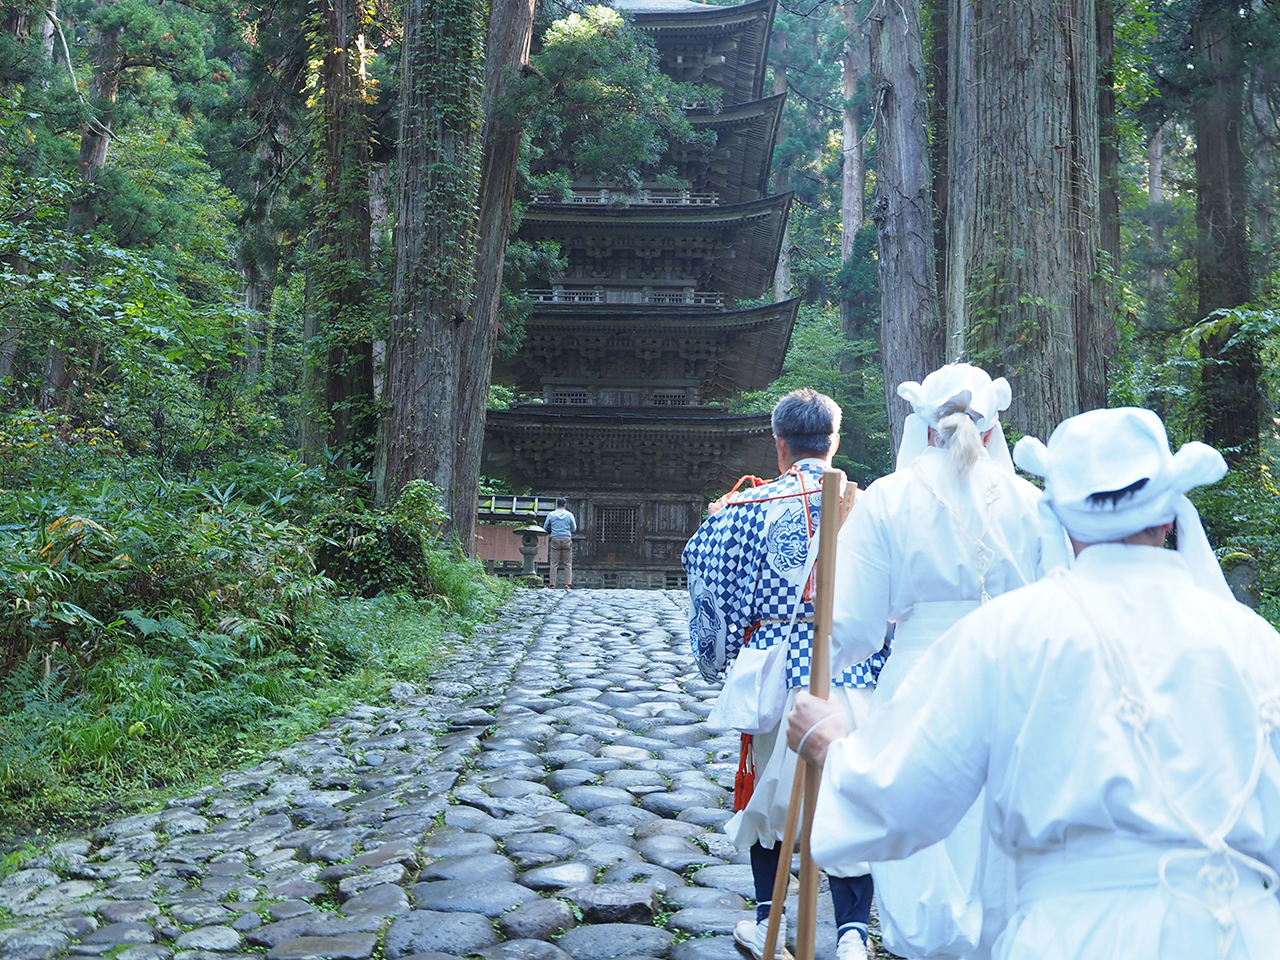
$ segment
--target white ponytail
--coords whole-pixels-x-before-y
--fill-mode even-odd
[[[949,413],[940,419],[938,426],[935,430],[935,446],[948,450],[950,463],[958,476],[965,476],[971,469],[985,451],[982,439],[972,418],[965,412]]]

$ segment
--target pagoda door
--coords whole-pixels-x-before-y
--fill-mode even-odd
[[[594,550],[596,561],[606,566],[634,564],[639,559],[639,505],[633,502],[598,503],[594,506],[595,518],[595,539]]]

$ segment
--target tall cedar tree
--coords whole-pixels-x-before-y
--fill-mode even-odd
[[[466,0],[409,0],[405,6],[394,264],[390,326],[387,348],[386,413],[379,436],[377,475],[379,500],[393,500],[406,482],[422,477],[438,486],[455,524],[474,513],[476,489],[460,487],[454,468],[461,444],[476,441],[459,433],[459,382],[476,374],[476,358],[465,355],[464,346],[469,345],[480,184],[484,16],[482,6]]]
[[[842,268],[848,264],[854,254],[856,237],[865,222],[865,197],[866,175],[864,143],[861,132],[865,121],[865,103],[858,97],[859,85],[865,81],[868,70],[866,41],[858,28],[858,4],[853,0],[846,0],[842,8],[842,18],[846,33],[842,48],[842,150],[843,158],[841,184],[841,237],[840,260]],[[849,298],[842,296],[840,302],[841,330],[848,335],[853,331],[854,323],[852,305]]]
[[[308,308],[304,333],[309,351],[306,374],[309,411],[301,430],[304,457],[319,462],[326,448],[345,462],[358,462],[373,438],[373,326],[371,312],[369,172],[370,162],[365,63],[369,8],[365,0],[330,0],[320,8],[316,42],[321,48],[320,94],[323,180],[319,208],[317,247],[312,285],[313,301]]]
[[[481,13],[459,0],[411,0],[406,11],[396,233],[391,332],[388,344],[387,414],[381,435],[378,470],[379,498],[388,500],[409,480],[421,476],[433,481],[443,492],[455,535],[468,553],[474,553],[475,503],[493,356],[499,333],[503,263],[511,224],[522,136],[517,115],[495,109],[509,82],[527,63],[533,24],[533,0],[495,0],[489,7],[488,54],[484,57],[480,41],[484,24]]]
[[[934,261],[932,194],[927,119],[927,88],[919,0],[877,0],[870,15],[872,84],[876,100],[877,190],[872,217],[877,226],[879,247],[878,273],[881,296],[881,354],[891,441],[896,450],[908,410],[895,394],[899,382],[921,379],[941,363],[943,351]]]
[[[1103,395],[1109,322],[1095,255],[1100,245],[1097,21],[1094,0],[954,1],[950,11],[951,90],[948,121],[950,167],[947,288],[947,357],[968,359],[1010,379],[1015,400],[1009,418],[1016,431],[1045,436],[1060,422]]]
[[[1218,310],[1236,307],[1249,302],[1252,291],[1248,226],[1250,213],[1246,168],[1244,122],[1245,53],[1248,43],[1238,3],[1209,0],[1200,4],[1190,27],[1198,83],[1190,104],[1196,142],[1198,315],[1203,319]],[[1201,349],[1207,362],[1202,371],[1201,392],[1205,440],[1235,459],[1257,452],[1261,404],[1259,385],[1261,366],[1256,344],[1245,337],[1227,345],[1235,331],[1229,329],[1210,338]]]
[[[521,147],[521,128],[516,118],[494,108],[497,100],[505,95],[508,81],[527,64],[533,28],[535,0],[508,0],[492,3],[487,43],[482,109],[484,124],[478,240],[476,253],[471,318],[462,331],[460,365],[468,374],[459,378],[456,419],[460,442],[455,446],[454,482],[459,490],[478,491],[485,415],[489,400],[492,362],[499,336],[504,262],[511,227]],[[474,511],[453,512],[455,531],[468,555],[474,553]]]

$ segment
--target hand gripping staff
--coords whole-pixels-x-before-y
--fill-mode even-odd
[[[815,960],[818,871],[810,852],[810,840],[822,769],[800,758],[793,782],[783,834],[785,846],[779,859],[763,953],[765,960],[777,958],[777,941],[790,873],[790,851],[801,810],[801,793],[803,789],[803,823],[801,831],[801,862],[799,904],[796,931],[796,960]],[[843,471],[827,470],[823,474],[814,606],[814,631],[810,662],[809,693],[828,700],[831,680],[829,640],[832,628],[837,537],[853,505],[857,485],[850,483],[842,502],[841,491],[846,482]]]

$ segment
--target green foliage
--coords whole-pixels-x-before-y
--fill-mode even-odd
[[[317,553],[318,567],[347,590],[369,598],[387,592],[401,591],[417,596],[443,595],[451,599],[455,591],[437,584],[435,573],[448,570],[435,565],[432,560],[441,552],[448,519],[440,491],[430,482],[420,479],[406,483],[397,502],[388,510],[375,510],[356,505],[319,516],[312,523],[320,541]]]
[[[63,819],[91,816],[106,797],[114,805],[122,801],[122,790],[153,792],[200,779],[231,764],[251,762],[260,752],[313,731],[355,699],[379,700],[392,680],[421,681],[439,663],[448,631],[469,631],[471,623],[484,618],[506,591],[492,587],[464,612],[450,613],[444,603],[392,595],[370,600],[327,600],[308,615],[304,627],[312,639],[308,653],[248,656],[226,635],[193,636],[174,623],[136,616],[132,622],[149,633],[148,646],[126,645],[111,659],[82,671],[64,651],[47,658],[28,657],[0,679],[0,802],[6,811],[6,828],[17,828],[23,815],[55,812]],[[473,594],[483,591],[475,570],[466,571]]]
[[[540,49],[531,58],[529,76],[513,78],[502,112],[523,120],[529,157],[525,168],[533,172],[532,190],[563,193],[578,176],[600,183],[614,183],[633,193],[645,182],[683,185],[659,166],[672,144],[714,145],[714,133],[697,133],[684,115],[684,106],[701,100],[717,106],[714,88],[677,83],[660,72],[652,40],[629,26],[620,14],[607,6],[591,6],[551,24],[542,36]]]
[[[407,542],[411,577],[377,584],[388,595],[369,601],[342,596],[371,582],[368,562],[341,585],[315,568],[318,540],[312,530],[342,514],[321,471],[292,461],[253,459],[176,481],[138,470],[139,456],[124,469],[109,436],[68,430],[65,416],[26,412],[8,418],[0,432],[0,455],[26,458],[28,486],[0,491],[0,788],[0,805],[15,811],[91,805],[100,792],[120,784],[153,789],[200,776],[276,740],[310,730],[354,696],[375,697],[390,678],[418,679],[431,664],[442,635],[486,617],[508,589],[439,543],[445,520],[436,491],[423,481],[407,485],[404,498],[385,513],[356,514]],[[411,589],[419,598],[392,595],[396,589]],[[376,553],[360,544],[360,560]]]
[[[1236,552],[1252,556],[1258,564],[1261,593],[1260,612],[1274,624],[1280,627],[1280,487],[1274,475],[1275,458],[1264,456],[1234,464],[1224,479],[1216,484],[1193,491],[1190,495],[1200,513],[1207,535],[1221,558]]]

